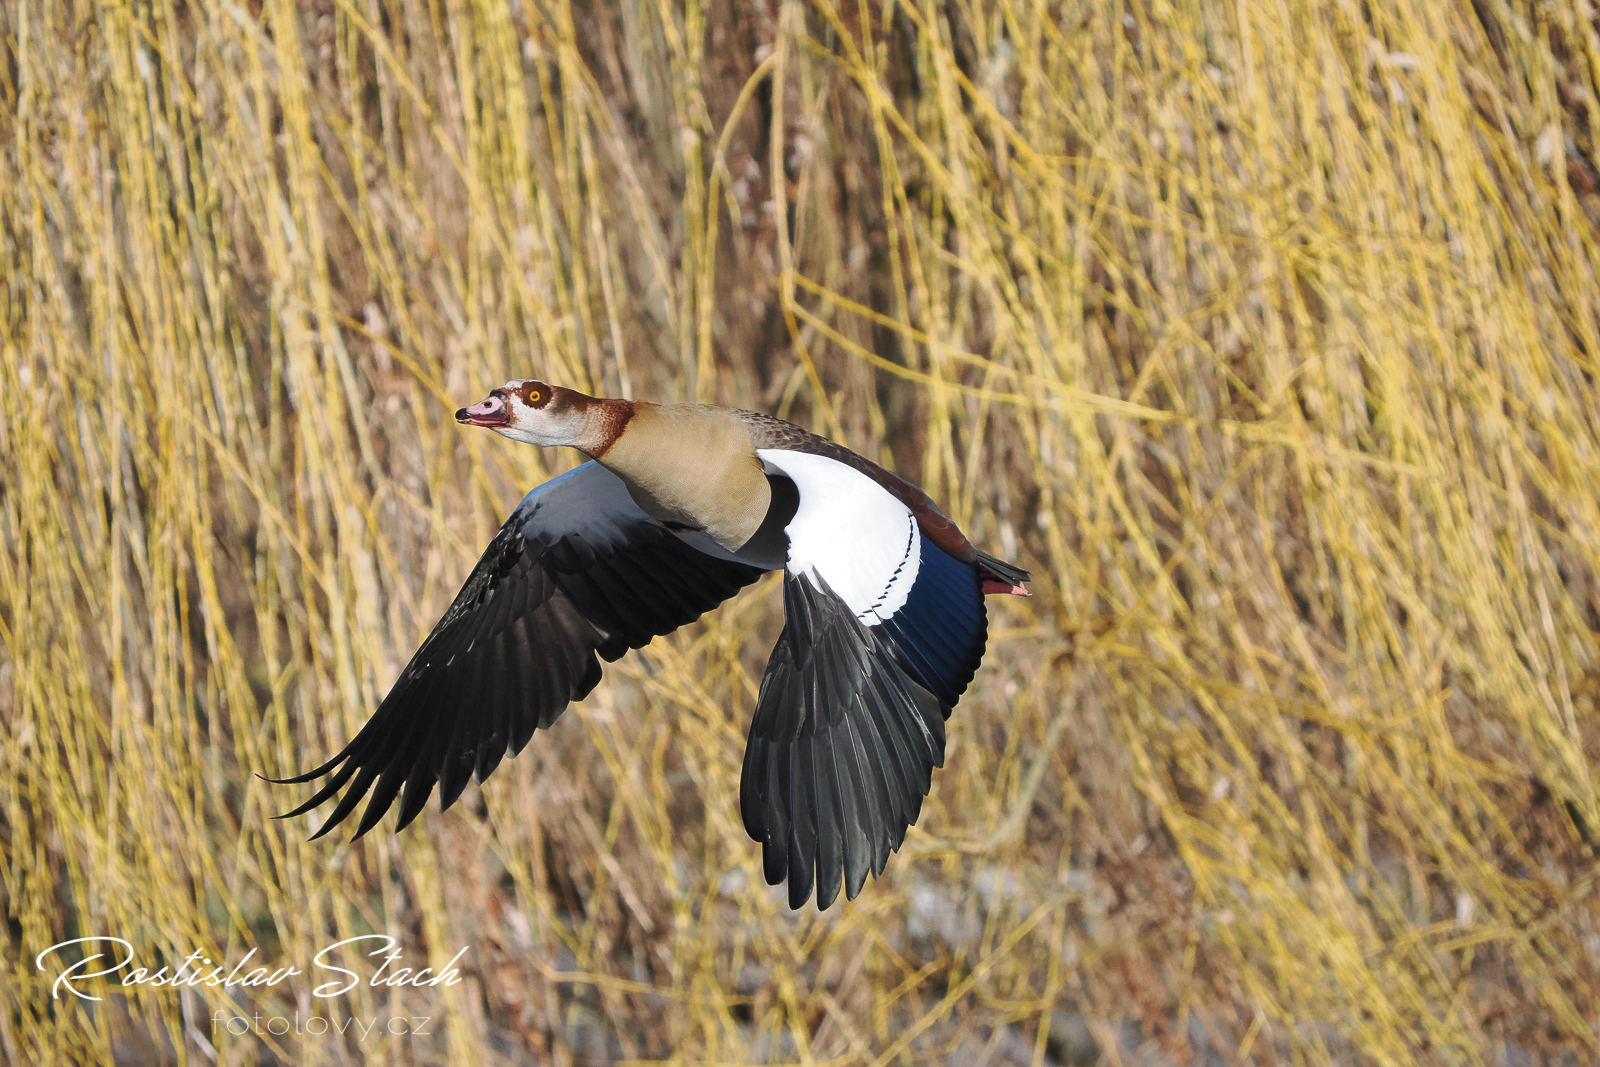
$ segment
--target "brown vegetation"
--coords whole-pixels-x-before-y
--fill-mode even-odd
[[[421,0],[175,0],[103,5],[21,1],[0,13],[0,896],[8,921],[0,1047],[9,1062],[590,1063],[1574,1063],[1594,1060],[1599,1012],[1600,432],[1596,138],[1600,34],[1593,5],[1518,0],[967,2]],[[951,721],[948,761],[904,849],[854,903],[792,914],[765,885],[735,805],[744,729],[782,606],[773,580],[610,669],[600,689],[450,812],[346,846],[270,818],[305,794],[263,783],[331,755],[367,716],[522,491],[572,461],[455,426],[449,412],[507,378],[532,374],[598,393],[722,402],[785,414],[917,478],[983,546],[1034,569],[1033,600],[993,599],[987,663]],[[196,949],[303,965],[329,942],[376,931],[436,965],[466,944],[465,982],[449,989],[311,999],[309,981],[230,1000],[215,990],[97,988],[103,1003],[54,1000],[34,954],[85,933],[126,937],[152,968]],[[426,1038],[228,1036],[208,1023],[216,1011],[434,1017]]]

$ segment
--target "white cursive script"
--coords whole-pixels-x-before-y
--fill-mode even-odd
[[[384,954],[384,962],[368,982],[372,987],[385,986],[390,987],[407,985],[418,987],[441,985],[452,986],[462,981],[453,965],[469,950],[465,946],[450,960],[439,974],[431,978],[423,977],[431,973],[431,968],[425,968],[413,975],[410,968],[399,968],[386,977],[382,972],[403,955],[392,936],[374,934],[352,937],[328,946],[318,953],[314,959],[315,964],[348,976],[348,983],[337,987],[331,980],[313,990],[313,996],[330,997],[344,993],[359,983],[359,976],[353,971],[332,965],[323,958],[335,949],[362,941],[377,940],[383,943],[367,955],[374,956]]]
[[[76,983],[123,972],[119,984],[180,987],[272,986],[305,972],[293,965],[271,969],[259,966],[246,972],[245,968],[258,951],[254,947],[230,969],[225,962],[216,964],[198,948],[173,969],[163,966],[153,973],[142,967],[131,967],[135,954],[132,943],[120,938],[101,936],[78,938],[52,945],[36,956],[36,969],[46,970],[46,958],[75,944],[93,948],[99,941],[119,946],[123,958],[94,972],[86,969],[106,957],[106,952],[93,952],[59,972],[52,985],[52,999],[58,999],[62,989],[80,999],[96,1001],[103,999],[76,988]],[[355,971],[336,965],[327,958],[335,950],[367,941],[381,942],[368,956],[384,958],[367,983],[372,987],[410,987],[453,986],[462,980],[455,965],[468,950],[465,946],[435,975],[429,966],[415,971],[397,964],[404,954],[393,937],[374,934],[348,938],[325,947],[314,956],[313,965],[345,976],[317,986],[311,994],[322,999],[340,995],[360,984],[361,978]]]

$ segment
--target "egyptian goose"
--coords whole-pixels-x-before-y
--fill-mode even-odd
[[[479,781],[600,682],[600,657],[609,662],[693,620],[770,570],[784,568],[785,623],[760,686],[741,777],[741,812],[747,832],[763,846],[765,877],[773,886],[787,878],[791,908],[802,907],[816,883],[818,907],[857,895],[870,868],[875,878],[914,822],[944,754],[944,722],[976,671],[987,640],[984,593],[1026,594],[1027,571],[978,551],[920,489],[838,444],[774,417],[739,410],[597,398],[535,380],[515,380],[455,415],[459,423],[490,428],[518,442],[579,448],[591,461],[530,491],[499,531],[455,599],[366,725],[335,758],[288,783],[331,777],[292,817],[345,792],[314,838],[330,832],[372,791],[354,837],[366,834],[400,795],[397,832],[415,819],[437,781],[442,810],[456,801],[473,773]]]

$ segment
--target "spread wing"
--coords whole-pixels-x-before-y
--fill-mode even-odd
[[[748,742],[741,783],[741,813],[748,833],[763,845],[765,876],[770,885],[788,880],[790,907],[802,907],[816,885],[818,907],[829,907],[843,885],[848,900],[858,895],[869,869],[876,877],[918,816],[935,767],[944,764],[945,720],[976,671],[986,640],[986,621],[978,563],[949,555],[921,531],[911,510],[863,474],[828,457],[762,450],[762,459],[796,481],[800,503],[790,524],[785,587],[786,621],[763,678]]]
[[[700,616],[761,575],[762,568],[700,552],[637,507],[619,477],[591,461],[531,491],[497,533],[457,596],[364,727],[337,756],[316,769],[283,782],[301,783],[332,775],[314,796],[282,818],[305,813],[344,791],[316,838],[334,828],[372,791],[354,837],[367,833],[400,794],[397,832],[413,820],[438,782],[441,810],[453,804],[474,772],[482,782],[507,752],[518,754],[537,727],[549,727],[570,702],[585,697],[601,680],[600,656],[608,662]]]

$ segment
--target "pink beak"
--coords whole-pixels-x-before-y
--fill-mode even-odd
[[[458,423],[489,427],[506,426],[510,421],[510,407],[503,397],[496,395],[491,395],[477,404],[466,408],[458,409],[455,416]]]

